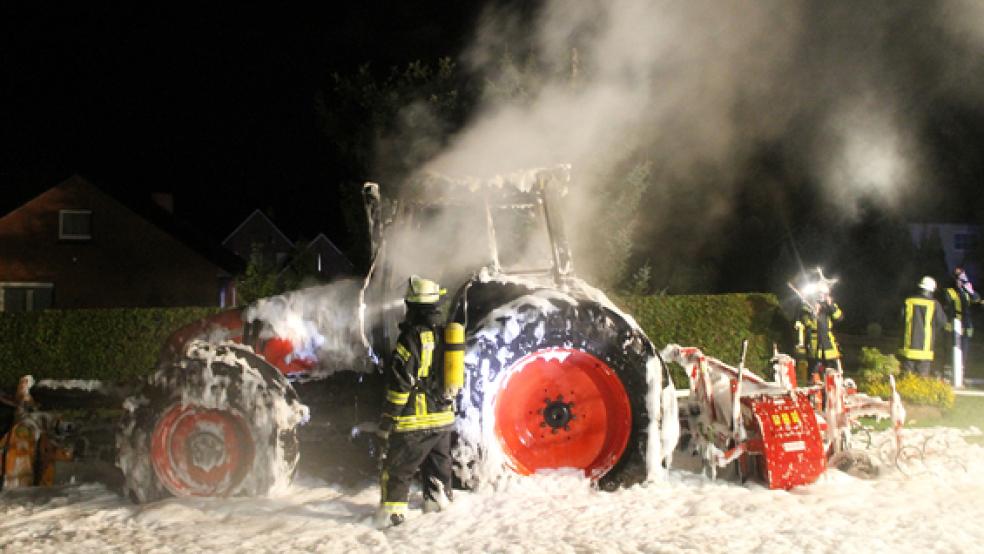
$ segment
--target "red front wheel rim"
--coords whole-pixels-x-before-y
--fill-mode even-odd
[[[578,350],[562,348],[549,348],[529,354],[512,365],[507,378],[495,401],[495,431],[503,450],[518,473],[526,475],[545,469],[575,468],[592,478],[601,477],[615,465],[625,450],[631,430],[632,418],[631,404],[619,377],[607,364],[591,354]]]
[[[240,484],[251,467],[254,450],[254,445],[243,417],[236,412],[204,408],[200,406],[175,403],[170,406],[159,419],[152,434],[150,452],[152,464],[161,483],[175,496],[227,496]]]

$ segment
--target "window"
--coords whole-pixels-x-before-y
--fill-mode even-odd
[[[976,234],[970,233],[956,233],[954,236],[954,248],[957,250],[968,251],[973,250],[976,245],[977,238]]]
[[[37,311],[52,308],[53,284],[49,283],[0,283],[0,311],[9,312]]]
[[[87,240],[91,239],[91,220],[92,212],[88,210],[60,210],[59,215],[59,238],[70,240]]]

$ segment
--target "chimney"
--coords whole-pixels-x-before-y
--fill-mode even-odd
[[[172,193],[156,192],[151,194],[152,201],[162,209],[168,213],[173,215],[174,211],[174,197]]]

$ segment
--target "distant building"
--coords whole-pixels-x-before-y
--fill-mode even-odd
[[[320,233],[309,242],[290,240],[262,210],[256,209],[221,243],[228,249],[247,263],[255,256],[260,257],[255,262],[265,264],[274,269],[282,277],[290,276],[296,278],[312,277],[322,281],[328,281],[339,277],[351,275],[354,271],[354,266],[326,235]]]
[[[323,233],[319,233],[315,238],[300,248],[286,265],[280,273],[293,272],[298,276],[306,276],[315,277],[322,281],[329,281],[340,277],[351,276],[354,272],[354,266],[342,252]]]
[[[926,244],[930,244],[938,240],[943,251],[947,272],[951,273],[956,266],[963,266],[975,281],[983,277],[977,254],[981,253],[982,226],[978,225],[945,223],[916,223],[908,225],[914,245],[918,248]]]
[[[217,246],[213,247],[191,230],[178,224],[166,210],[170,198],[160,195],[142,209],[128,206],[76,175],[41,194],[0,218],[0,311],[30,311],[51,308],[164,307],[183,306],[218,306],[234,304],[234,275],[241,270],[242,263]]]
[[[257,263],[264,263],[281,270],[294,250],[294,244],[261,210],[256,209],[234,230],[222,241],[222,245],[243,260],[249,262],[254,255],[261,256]]]

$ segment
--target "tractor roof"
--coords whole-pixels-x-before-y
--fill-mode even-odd
[[[528,204],[534,201],[538,193],[548,187],[557,187],[559,194],[565,194],[570,181],[571,165],[564,164],[549,168],[539,168],[516,171],[487,178],[467,177],[454,177],[434,172],[422,172],[410,178],[401,192],[403,200],[419,204],[452,204],[460,202],[474,202],[476,194],[482,196],[489,204],[503,206]]]

